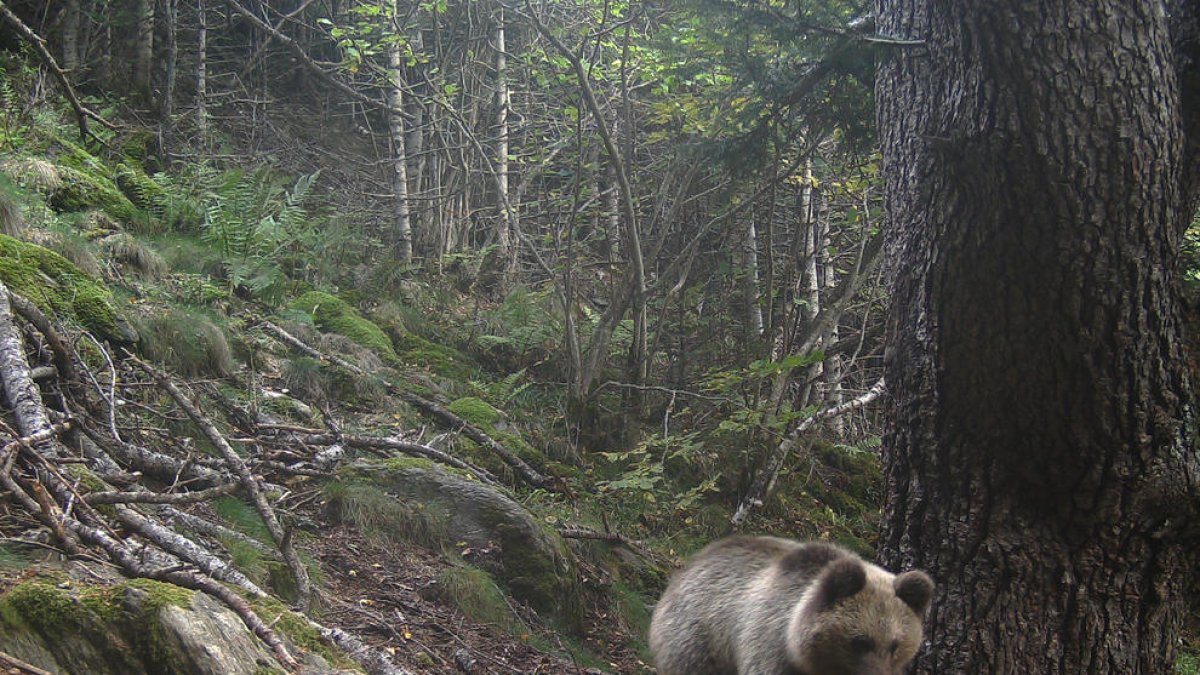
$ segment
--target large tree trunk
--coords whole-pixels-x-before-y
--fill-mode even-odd
[[[1162,0],[1058,0],[1047,2],[946,3],[929,0],[877,0],[879,34],[916,43],[892,46],[881,62],[877,91],[893,271],[885,377],[893,394],[885,439],[886,521],[881,553],[888,565],[928,569],[940,585],[917,673],[1169,673],[1184,613],[1184,583],[1192,559],[1179,530],[1193,517],[1198,465],[1175,274],[1179,236],[1191,215],[1183,177],[1185,143],[1167,14]]]

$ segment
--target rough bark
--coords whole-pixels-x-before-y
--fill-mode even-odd
[[[893,273],[885,373],[892,396],[885,439],[885,532],[880,549],[887,565],[928,569],[939,584],[917,673],[1170,673],[1184,612],[1184,584],[1192,560],[1179,528],[1192,518],[1198,472],[1175,267],[1180,233],[1191,215],[1184,182],[1185,138],[1165,2],[1150,1],[942,3],[929,0],[877,0],[880,34],[921,44],[891,48],[881,62],[877,90]]]

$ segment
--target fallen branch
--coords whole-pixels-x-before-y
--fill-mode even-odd
[[[451,428],[462,433],[481,446],[497,455],[503,461],[526,483],[533,487],[545,487],[549,482],[547,478],[535,470],[514,453],[488,435],[476,426],[437,404],[396,386],[382,378],[375,376],[393,395],[399,396],[407,402],[439,419]],[[305,354],[319,360],[331,363],[360,375],[370,375],[357,365],[333,355],[327,355],[308,345],[278,326],[269,321],[261,321],[260,325],[279,340]]]
[[[885,381],[881,378],[867,392],[852,400],[819,412],[799,423],[773,451],[755,475],[750,487],[739,503],[730,523],[736,528],[744,522],[752,509],[761,506],[772,488],[778,473],[784,461],[800,442],[803,434],[820,422],[830,419],[861,408],[873,401],[885,391]]]
[[[189,539],[125,506],[117,506],[117,518],[129,528],[178,558],[194,565],[206,574],[217,580],[232,583],[246,590],[257,597],[267,597],[266,593],[237,569],[204,549]]]
[[[228,466],[238,478],[242,488],[258,512],[273,540],[278,547],[295,580],[301,609],[306,609],[311,602],[312,590],[307,570],[298,556],[292,543],[289,533],[285,531],[245,463],[216,427],[182,391],[165,374],[138,358],[130,355],[130,360],[153,378],[185,412],[219,451]]]
[[[16,324],[9,298],[10,294],[6,286],[0,281],[0,380],[8,407],[13,411],[20,433],[26,437],[41,437],[52,432],[53,427],[42,404],[40,390],[31,378],[30,367],[25,355],[22,335]],[[45,454],[52,456],[57,454],[46,439],[38,443],[38,447],[46,447]],[[0,2],[0,10],[7,10]]]
[[[162,504],[185,504],[196,503],[235,493],[241,488],[241,483],[228,483],[214,487],[202,490],[178,493],[162,493],[146,491],[113,491],[95,492],[85,495],[85,501],[94,506],[104,504],[120,504],[139,503]]]
[[[75,383],[77,379],[77,374],[73,352],[61,334],[55,329],[51,320],[31,301],[24,297],[9,290],[8,297],[13,310],[32,325],[42,334],[50,348],[57,374],[71,383]]]
[[[4,652],[0,652],[0,671],[7,675],[53,675],[48,671],[44,670],[20,660]]]
[[[291,428],[290,433],[303,436],[304,442],[325,445],[331,445],[339,442],[354,447],[372,450],[393,450],[400,453],[432,460],[462,470],[470,472],[482,481],[494,485],[499,485],[500,481],[488,471],[424,444],[401,441],[393,438],[351,435],[335,435],[319,431]]]
[[[137,556],[123,544],[98,529],[87,526],[74,519],[67,519],[66,522],[80,538],[102,548],[129,576],[153,579],[173,584],[181,587],[204,592],[218,599],[231,608],[256,635],[271,648],[276,658],[283,666],[291,671],[297,670],[299,666],[274,630],[258,617],[248,603],[229,588],[209,578],[197,574],[176,569],[148,568],[138,560]]]
[[[324,637],[332,642],[358,663],[364,667],[370,675],[410,675],[409,671],[396,666],[385,652],[367,645],[357,638],[341,629],[326,627],[309,619],[309,625],[316,630]]]

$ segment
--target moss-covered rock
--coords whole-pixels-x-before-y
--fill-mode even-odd
[[[473,367],[469,358],[454,348],[438,344],[412,333],[397,337],[396,348],[400,353],[401,361],[407,364],[425,368],[438,375],[457,380],[465,380],[471,378]]]
[[[560,536],[542,525],[526,510],[501,490],[421,461],[397,463],[360,461],[343,468],[338,477],[346,483],[373,485],[405,503],[418,503],[446,514],[444,540],[454,542],[467,561],[487,572],[516,598],[527,603],[561,628],[578,634],[582,629],[583,599],[574,558]]]
[[[362,316],[350,305],[336,296],[320,291],[310,291],[292,301],[289,306],[294,309],[302,310],[311,316],[318,327],[322,330],[339,334],[351,339],[358,344],[373,350],[387,361],[396,362],[398,357],[387,335],[375,324]]]
[[[112,304],[112,295],[104,285],[84,273],[62,256],[39,245],[26,243],[0,234],[0,278],[10,289],[34,302],[44,311],[62,318],[73,319],[101,337],[120,343],[136,342],[136,337]]]
[[[119,190],[112,180],[94,173],[67,166],[58,166],[60,184],[50,196],[49,203],[51,207],[60,212],[81,212],[98,207],[124,225],[132,225],[145,219],[145,215]]]
[[[176,673],[186,675],[257,675],[267,669],[284,673],[268,648],[251,633],[236,613],[208,595],[152,580],[108,578],[109,583],[96,583],[96,579],[109,577],[106,571],[73,566],[66,570],[43,570],[0,595],[0,650],[51,672],[94,675],[134,675],[142,673]],[[330,672],[329,660],[348,663],[346,657],[327,645],[321,644],[333,660],[309,648],[307,642],[291,639],[293,624],[298,623],[315,633],[306,623],[281,609],[264,613],[264,619],[282,633],[294,655],[318,672]]]
[[[447,409],[471,423],[491,430],[502,416],[498,410],[478,397],[470,396],[457,399],[448,405]]]
[[[140,167],[130,163],[119,163],[116,168],[116,185],[124,196],[133,204],[139,208],[149,210],[160,206],[166,198],[166,194],[163,188]]]

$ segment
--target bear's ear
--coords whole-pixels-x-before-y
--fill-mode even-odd
[[[830,563],[826,566],[817,582],[817,589],[814,598],[815,606],[820,610],[828,609],[839,601],[852,596],[861,591],[866,583],[866,569],[861,562],[853,558],[841,558]]]
[[[913,570],[896,576],[893,583],[894,590],[899,598],[919,615],[923,616],[930,603],[934,589],[934,584],[930,577],[922,571]]]

